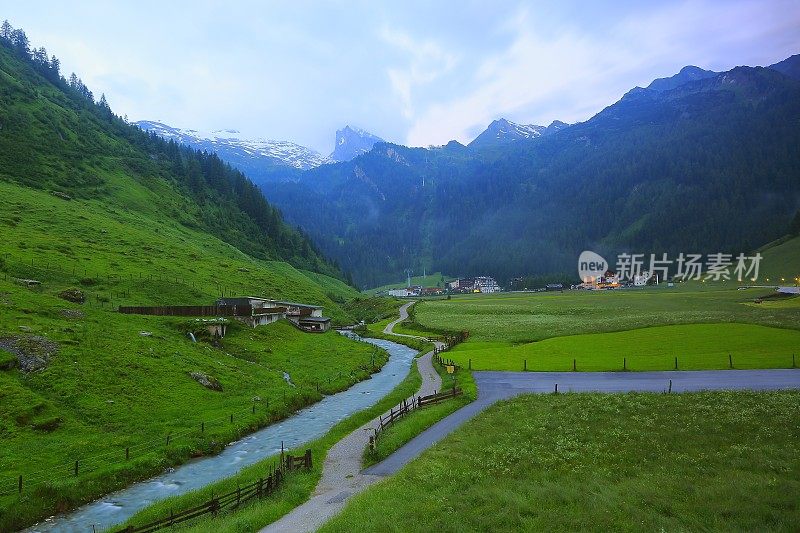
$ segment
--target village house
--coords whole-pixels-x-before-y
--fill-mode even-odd
[[[500,292],[501,289],[493,277],[485,276],[477,276],[479,277],[467,278],[460,278],[448,283],[448,288],[453,292],[476,293],[491,293]]]

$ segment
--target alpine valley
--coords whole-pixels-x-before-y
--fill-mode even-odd
[[[673,76],[653,81],[647,88],[635,88],[585,122],[569,126],[557,121],[547,127],[497,120],[467,146],[454,141],[440,147],[414,148],[379,141],[370,151],[335,164],[314,164],[320,157],[292,166],[274,166],[268,176],[257,172],[250,175],[270,201],[280,208],[288,221],[299,226],[361,286],[377,286],[403,277],[403,269],[441,271],[455,276],[488,273],[505,282],[512,277],[552,275],[572,271],[575,257],[587,247],[606,253],[748,252],[785,234],[800,207],[800,106],[799,55],[766,68],[741,66],[726,72],[712,72],[689,65]],[[218,155],[236,165],[240,160],[217,148]]]

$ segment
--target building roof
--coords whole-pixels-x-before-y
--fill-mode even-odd
[[[304,317],[300,318],[300,322],[315,322],[322,323],[329,322],[332,320],[328,317],[312,317],[308,316],[310,317]]]
[[[316,309],[323,309],[323,306],[307,304],[294,302],[282,301],[272,300],[268,300],[276,304],[279,304],[285,306],[298,307],[302,307]]]

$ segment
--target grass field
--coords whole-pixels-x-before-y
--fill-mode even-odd
[[[447,354],[458,363],[476,370],[500,370],[520,371],[526,368],[532,371],[573,371],[573,361],[578,371],[600,371],[623,370],[623,364],[627,370],[671,370],[675,368],[675,357],[681,370],[713,369],[729,369],[729,354],[736,369],[759,368],[790,368],[793,363],[792,355],[797,353],[796,364],[800,365],[800,331],[746,324],[722,323],[651,327],[620,332],[563,336],[515,346],[497,342],[468,342],[457,346]]]
[[[516,344],[537,341],[558,336],[630,330],[643,327],[699,323],[746,323],[793,329],[800,329],[800,307],[773,308],[768,306],[750,305],[756,297],[771,293],[764,289],[739,290],[711,284],[687,285],[673,288],[661,287],[641,290],[595,291],[567,291],[563,292],[486,295],[455,297],[451,300],[432,300],[416,305],[415,316],[420,325],[431,329],[468,330],[471,335],[469,342],[486,341]]]
[[[212,453],[229,441],[287,415],[329,393],[343,389],[368,376],[373,356],[377,367],[385,362],[385,352],[330,332],[322,335],[304,333],[285,322],[252,329],[234,323],[218,348],[204,341],[193,343],[186,334],[198,327],[190,319],[120,315],[102,307],[72,304],[52,296],[47,287],[39,292],[0,280],[0,336],[43,337],[59,347],[46,369],[27,374],[14,367],[0,372],[0,530],[13,529],[57,511],[68,508],[198,454]],[[220,381],[223,391],[208,390],[188,375],[199,371]],[[16,492],[17,476],[22,474],[25,488],[21,496]],[[288,372],[296,388],[286,384],[282,372]],[[80,460],[79,476],[73,476],[74,460]],[[125,449],[130,447],[130,460],[125,462]],[[4,360],[10,360],[9,352],[1,351]],[[205,432],[201,434],[200,422],[205,422]]]
[[[797,531],[800,527],[800,426],[800,392],[711,392],[673,395],[655,394],[573,394],[525,396],[494,406],[432,448],[394,476],[354,498],[340,515],[321,529],[325,532],[350,531],[601,531],[636,530],[659,531]]]

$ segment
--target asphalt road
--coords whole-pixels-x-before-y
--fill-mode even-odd
[[[496,401],[527,393],[553,393],[557,383],[559,392],[666,392],[671,387],[672,392],[684,392],[708,390],[772,390],[800,388],[800,369],[776,369],[768,370],[659,371],[653,372],[474,372],[478,393],[478,399],[440,421],[410,441],[382,462],[364,470],[365,474],[383,476],[392,474]]]

